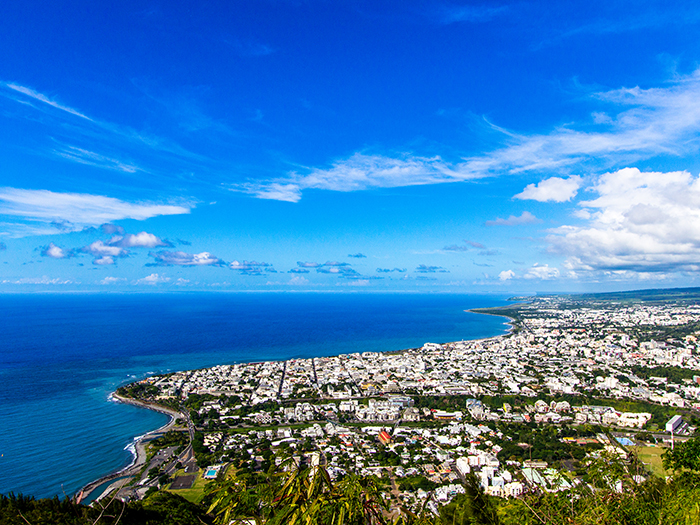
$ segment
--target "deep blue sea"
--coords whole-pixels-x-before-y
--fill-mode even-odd
[[[505,297],[465,295],[374,294],[186,293],[178,294],[54,294],[0,295],[0,493],[14,492],[41,497],[72,495],[86,483],[129,464],[133,458],[128,448],[135,438],[168,422],[165,415],[109,401],[109,394],[119,386],[152,374],[238,362],[334,355],[351,352],[396,350],[420,346],[427,342],[444,342],[495,336],[507,331],[504,318],[466,313],[465,309],[505,304]]]

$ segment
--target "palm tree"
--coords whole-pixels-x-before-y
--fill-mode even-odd
[[[258,525],[266,524],[271,525],[383,525],[387,523],[385,513],[386,507],[375,479],[350,475],[335,485],[324,467],[302,468],[294,465],[289,471],[269,475],[267,483],[249,487],[247,481],[233,474],[223,481],[216,483],[210,493],[211,503],[208,512],[214,514],[217,523],[227,524],[252,520]]]

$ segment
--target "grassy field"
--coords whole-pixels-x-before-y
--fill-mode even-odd
[[[660,477],[664,477],[668,474],[663,467],[661,456],[665,449],[662,447],[635,447],[634,449],[637,453],[640,460],[646,465],[647,465],[654,474]]]
[[[199,504],[204,496],[204,489],[207,484],[211,482],[211,480],[202,479],[203,471],[200,470],[193,485],[190,489],[173,490],[167,489],[171,492],[181,496],[192,503]],[[184,471],[178,471],[176,475],[180,475],[184,474]]]

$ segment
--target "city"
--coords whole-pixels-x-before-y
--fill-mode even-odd
[[[189,490],[227,472],[265,472],[290,465],[323,466],[334,480],[351,473],[379,478],[384,484],[392,506],[419,509],[425,502],[433,512],[463,491],[465,475],[474,474],[488,495],[506,498],[535,490],[560,491],[585,481],[587,465],[604,455],[637,464],[636,482],[642,482],[648,473],[663,474],[660,457],[673,440],[685,440],[700,421],[700,363],[697,350],[700,331],[700,306],[669,301],[652,304],[586,300],[555,296],[537,298],[500,309],[478,311],[511,317],[512,328],[507,335],[482,340],[424,344],[421,348],[385,353],[374,352],[278,362],[241,363],[151,377],[117,390],[118,396],[181,411],[191,428],[191,443],[182,456],[186,441],[172,447],[177,431],[162,434],[148,445],[160,461],[143,469],[138,485],[121,489],[120,497],[140,499],[158,487]]]

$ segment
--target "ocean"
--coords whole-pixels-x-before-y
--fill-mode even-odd
[[[239,362],[315,357],[367,351],[388,351],[422,346],[425,342],[442,342],[489,337],[506,333],[505,318],[467,313],[470,308],[504,305],[506,297],[436,294],[213,293],[182,293],[174,294],[0,294],[0,493],[20,493],[37,497],[70,496],[92,480],[128,465],[132,459],[130,448],[135,438],[168,422],[165,415],[113,402],[108,397],[119,386],[154,374]]]

